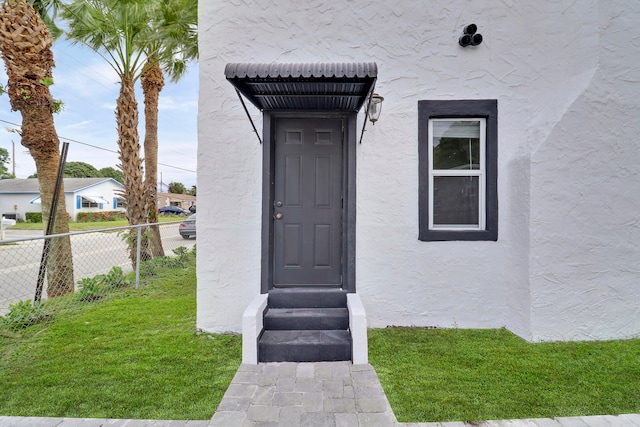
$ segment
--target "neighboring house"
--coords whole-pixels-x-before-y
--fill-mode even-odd
[[[244,331],[245,361],[254,361],[256,335],[269,320],[253,314],[266,308],[265,295],[294,294],[297,289],[338,288],[361,300],[369,327],[404,326],[479,328],[505,328],[530,341],[622,339],[640,336],[640,148],[640,25],[640,9],[630,1],[544,0],[535,2],[444,0],[359,0],[335,2],[284,0],[275,6],[251,0],[240,2],[199,1],[200,33],[198,280],[197,328],[212,332]],[[372,91],[384,97],[381,116],[374,126],[363,116]],[[484,39],[480,45],[463,47],[458,43],[465,27],[473,22]],[[257,128],[262,144],[254,133],[248,115]]]
[[[192,206],[196,204],[196,197],[191,195],[183,194],[166,193],[162,192],[157,192],[157,207],[160,208],[166,206],[176,206],[180,207],[184,209],[188,209]]]
[[[66,209],[71,219],[76,220],[77,214],[81,212],[124,211],[119,192],[124,190],[124,186],[112,178],[64,178],[64,189]],[[41,212],[40,196],[38,179],[10,179],[0,180],[0,214],[18,214],[20,219],[24,220],[27,212]]]

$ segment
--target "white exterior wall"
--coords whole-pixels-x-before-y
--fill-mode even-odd
[[[40,196],[39,192],[34,193],[6,194],[0,195],[0,214],[15,213],[19,214],[20,219],[25,220],[27,212],[41,212],[42,208],[40,203],[32,203],[30,202]],[[67,209],[67,213],[75,220],[75,200],[71,206],[70,203],[74,198],[73,194],[65,194],[65,201]]]
[[[72,193],[70,192],[65,192],[65,204],[67,212],[72,220],[76,221],[76,215],[80,212],[94,212],[111,211],[115,210],[124,211],[124,207],[113,208],[113,198],[117,196],[117,191],[124,189],[114,181],[106,181]],[[33,200],[40,196],[39,192],[31,193],[5,194],[0,194],[0,214],[11,213],[17,212],[22,220],[26,219],[26,212],[41,212],[42,208],[40,203],[29,203]],[[81,195],[94,196],[99,196],[104,198],[110,203],[103,205],[102,210],[98,207],[94,208],[77,208],[77,201],[76,197]],[[18,208],[14,210],[14,205]]]
[[[385,97],[381,118],[375,126],[368,124],[363,143],[357,147],[356,287],[366,309],[370,327],[398,325],[487,328],[504,326],[530,340],[623,338],[640,335],[639,288],[632,283],[638,275],[640,198],[633,192],[640,180],[637,113],[640,102],[638,62],[640,9],[631,0],[601,3],[596,0],[535,2],[439,0],[426,3],[409,0],[357,0],[336,3],[322,1],[230,2],[205,0],[199,3],[200,22],[199,189],[201,194],[198,207],[198,328],[209,331],[240,331],[243,310],[260,290],[261,149],[232,86],[223,77],[227,62],[377,62],[379,71],[376,92]],[[499,237],[497,242],[418,242],[418,179],[417,102],[423,99],[498,99],[498,163]],[[461,48],[457,42],[464,26],[474,22],[485,41],[477,48]],[[257,127],[261,130],[260,112],[249,106]]]
[[[640,150],[638,139],[640,132],[640,32],[637,27],[640,16],[640,8],[636,2],[603,2],[599,4],[599,16],[594,13],[593,31],[599,34],[596,45],[591,48],[597,66],[585,82],[584,87],[554,126],[546,139],[536,146],[531,155],[531,170],[536,184],[531,186],[531,243],[532,335],[535,340],[583,340],[634,337],[640,336],[640,287],[638,281],[640,269]]]
[[[39,212],[41,209],[39,205],[34,206],[28,202],[38,196],[38,194],[33,195],[29,194],[8,195],[4,194],[0,194],[0,216],[9,213],[18,213],[21,219],[25,219],[25,212]]]
[[[67,210],[70,214],[72,220],[76,220],[77,214],[81,212],[96,212],[119,211],[124,211],[125,209],[120,206],[114,208],[113,198],[118,197],[119,192],[125,188],[114,181],[109,180],[80,190],[72,194],[65,194],[65,201]],[[110,203],[106,204],[102,204],[102,207],[92,207],[78,208],[77,203],[77,196],[86,196],[101,197]]]

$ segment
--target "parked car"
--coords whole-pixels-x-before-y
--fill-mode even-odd
[[[158,211],[159,214],[168,215],[189,215],[190,213],[189,211],[181,208],[177,206],[163,206],[165,207],[161,207]]]
[[[192,214],[184,221],[179,225],[179,232],[181,236],[185,239],[189,239],[191,236],[196,237],[196,214]]]

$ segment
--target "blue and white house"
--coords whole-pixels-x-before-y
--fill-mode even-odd
[[[475,328],[505,328],[530,341],[625,339],[640,336],[640,145],[637,141],[640,130],[640,6],[633,0],[545,0],[534,2],[479,0],[354,0],[343,2],[281,0],[267,3],[253,0],[215,2],[199,1],[200,80],[198,186],[198,329],[211,332],[243,332],[245,362],[280,360],[367,360],[366,328],[392,325]],[[374,125],[364,113],[374,105],[383,111]]]
[[[124,186],[112,178],[63,178],[66,209],[71,219],[75,220],[79,212],[124,211],[119,193],[124,190]],[[37,179],[7,179],[0,181],[0,214],[18,214],[20,219],[25,219],[26,212],[41,212],[39,185]]]

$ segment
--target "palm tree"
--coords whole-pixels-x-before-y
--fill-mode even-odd
[[[8,81],[8,94],[12,110],[21,112],[22,117],[21,144],[28,149],[35,162],[38,176],[42,210],[45,229],[52,213],[51,209],[60,155],[59,140],[54,126],[53,113],[57,109],[48,87],[53,83],[52,72],[54,61],[51,49],[53,42],[52,32],[47,28],[46,22],[53,24],[53,20],[47,15],[47,11],[59,5],[54,0],[28,1],[4,0],[1,5],[0,16],[0,52],[7,71]],[[54,239],[50,242],[47,267],[48,296],[53,297],[74,291],[72,255],[69,236]],[[64,198],[64,189],[61,187],[55,217],[54,234],[69,233],[68,220]]]
[[[145,58],[143,48],[153,37],[149,24],[154,18],[153,12],[158,0],[73,0],[68,4],[64,5],[62,15],[68,22],[69,28],[67,35],[72,42],[85,44],[102,56],[120,77],[120,91],[117,99],[116,116],[120,165],[124,175],[124,189],[123,196],[127,209],[126,214],[130,225],[144,224],[148,222],[149,205],[143,180],[143,172],[138,129],[138,104],[135,96],[134,85],[144,72]],[[131,259],[135,264],[135,249],[136,236],[131,237],[132,246]],[[146,246],[143,251],[146,258],[150,255]]]
[[[146,66],[141,78],[144,97],[145,115],[144,161],[145,167],[145,185],[147,193],[149,210],[149,220],[152,224],[157,222],[157,178],[158,130],[158,107],[159,95],[164,86],[164,71],[168,74],[172,82],[177,82],[185,73],[187,69],[187,61],[197,58],[197,0],[161,0],[156,10],[156,18],[151,24],[151,28],[158,36],[155,40],[142,47],[147,56]],[[164,256],[158,225],[151,227],[153,233],[152,238],[152,251],[154,256]]]

